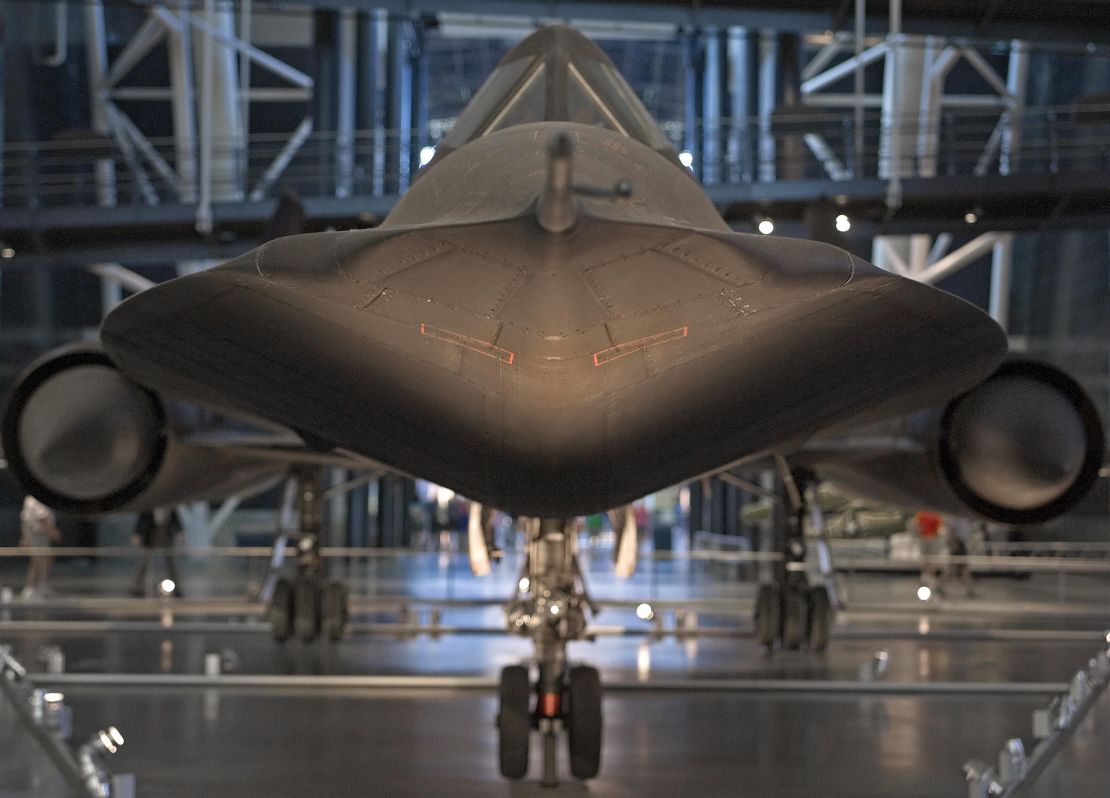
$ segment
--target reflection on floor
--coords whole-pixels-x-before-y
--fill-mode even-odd
[[[79,740],[112,722],[129,738],[111,768],[137,774],[140,796],[410,795],[781,796],[931,796],[965,794],[961,765],[971,758],[991,761],[1008,737],[1029,737],[1032,710],[1047,704],[1047,696],[780,693],[776,692],[668,692],[649,689],[660,681],[749,678],[858,681],[881,648],[889,656],[885,682],[1065,682],[1104,643],[1106,581],[1072,578],[1063,597],[1054,578],[984,578],[958,614],[915,603],[913,576],[872,576],[850,580],[853,610],[842,615],[828,653],[765,652],[747,635],[753,583],[733,573],[686,563],[656,564],[625,584],[608,577],[601,557],[589,570],[597,597],[628,600],[711,599],[735,608],[731,615],[701,612],[701,627],[737,630],[737,636],[652,640],[629,608],[607,608],[597,622],[634,632],[573,645],[571,655],[600,666],[605,681],[645,685],[645,690],[608,693],[602,774],[598,780],[547,791],[533,780],[509,785],[496,775],[495,697],[487,691],[290,690],[66,686]],[[160,620],[163,602],[85,608],[69,599],[79,595],[126,595],[128,563],[64,564],[56,575],[55,598],[34,607],[0,607],[0,639],[35,671],[42,646],[59,645],[70,673],[201,673],[207,652],[226,652],[244,674],[444,674],[494,676],[500,667],[529,655],[528,642],[495,634],[410,638],[357,634],[339,644],[275,645],[253,619],[258,608],[241,601],[247,580],[259,578],[258,567],[226,562],[188,564],[184,578],[190,600],[171,604],[177,628],[129,632],[126,625],[143,616]],[[460,562],[441,563],[433,557],[400,566],[384,562],[352,566],[349,577],[360,600],[405,592],[430,598],[505,598],[516,576],[509,564],[492,580],[473,580]],[[1110,779],[1105,755],[1110,708],[1106,695],[1038,784],[1038,795],[1101,795]],[[64,796],[64,788],[49,763],[0,701],[0,796]],[[496,606],[448,609],[443,623],[494,628],[501,622]],[[206,596],[235,597],[206,616],[187,612]],[[24,622],[36,620],[112,621],[100,626],[36,627]],[[1044,607],[1066,607],[1068,615],[1045,614]],[[206,621],[197,631],[182,631],[191,622]]]

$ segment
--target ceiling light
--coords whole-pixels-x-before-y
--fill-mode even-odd
[[[770,235],[774,230],[774,226],[773,221],[769,218],[764,218],[758,222],[758,229],[761,234]]]

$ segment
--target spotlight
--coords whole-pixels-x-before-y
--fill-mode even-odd
[[[649,621],[655,617],[654,611],[651,605],[645,602],[638,605],[636,609],[636,616],[642,620]]]
[[[849,217],[845,214],[838,214],[835,219],[835,227],[838,232],[845,233],[851,229],[851,223]]]
[[[774,230],[774,223],[768,216],[759,221],[758,226],[758,230],[761,234],[770,235]]]
[[[693,163],[693,153],[684,150],[678,154],[679,161],[687,168],[691,168]]]
[[[917,596],[922,602],[930,600],[932,593],[931,589],[927,586],[922,585],[917,592]]]
[[[159,583],[159,592],[163,597],[167,597],[173,594],[176,589],[176,584],[172,579],[166,578]]]
[[[15,255],[15,250],[10,247],[3,247],[0,251],[0,257],[7,259],[12,259]]]
[[[419,156],[419,165],[422,167],[427,165],[434,157],[436,150],[435,146],[425,146],[421,148]]]
[[[974,210],[970,210],[965,213],[964,218],[965,223],[971,225],[977,223],[979,216]]]

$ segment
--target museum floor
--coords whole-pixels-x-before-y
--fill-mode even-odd
[[[962,765],[973,758],[993,763],[1007,738],[1023,737],[1030,752],[1032,718],[1102,646],[1110,620],[1105,578],[1069,576],[1064,592],[1055,576],[981,578],[974,598],[926,604],[915,601],[916,578],[908,574],[848,577],[852,605],[841,615],[828,652],[764,652],[750,636],[751,585],[721,571],[652,567],[625,584],[597,577],[598,599],[653,600],[669,631],[668,600],[701,608],[697,636],[652,638],[653,627],[624,606],[609,606],[597,620],[609,632],[594,642],[572,644],[571,656],[598,665],[608,686],[601,777],[584,785],[567,780],[557,791],[539,787],[536,745],[529,779],[510,785],[497,776],[494,679],[499,668],[529,655],[528,642],[495,633],[500,610],[481,600],[501,596],[512,573],[481,583],[450,562],[431,560],[405,574],[353,567],[356,621],[349,638],[337,644],[274,644],[242,593],[258,571],[233,562],[190,562],[183,576],[188,600],[125,600],[128,562],[59,565],[51,598],[37,604],[0,604],[0,641],[35,673],[44,647],[59,646],[65,658],[65,674],[37,676],[39,685],[61,689],[74,713],[76,741],[111,723],[121,728],[127,742],[109,764],[115,773],[135,773],[139,796],[484,796],[563,795],[626,796],[966,796]],[[1106,692],[1025,795],[1104,796],[1110,784],[1110,693]],[[0,699],[0,797],[66,795],[56,770]],[[397,614],[371,603],[402,591],[442,605],[441,624],[457,633],[403,637],[387,631]],[[389,688],[358,683],[361,675],[447,676],[459,679]],[[236,684],[233,679],[255,675],[302,675],[303,683]],[[228,676],[204,677],[205,654],[221,653]],[[97,674],[131,674],[109,685],[94,682]],[[0,584],[14,585],[19,575],[10,567],[0,572]],[[411,619],[428,620],[417,602]],[[313,677],[342,676],[323,684]]]

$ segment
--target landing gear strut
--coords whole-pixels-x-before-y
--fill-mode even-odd
[[[761,644],[771,649],[778,641],[786,650],[797,650],[806,642],[811,651],[823,651],[828,645],[833,613],[833,596],[826,585],[811,586],[808,579],[806,562],[807,550],[804,532],[804,518],[810,507],[805,477],[784,471],[783,476],[787,497],[783,539],[783,557],[775,572],[775,583],[761,585],[758,590],[755,611],[756,634]]]
[[[347,588],[341,582],[326,579],[324,564],[319,550],[322,515],[321,489],[319,469],[301,468],[293,471],[288,479],[283,502],[282,515],[288,516],[295,505],[299,535],[296,540],[296,576],[292,579],[277,574],[282,560],[276,553],[271,575],[270,598],[267,611],[274,640],[280,643],[295,635],[304,642],[312,642],[322,633],[333,642],[341,639],[347,625],[349,614]],[[275,545],[275,552],[284,552],[287,536],[281,535]]]
[[[584,585],[576,554],[576,528],[574,519],[531,519],[528,528],[528,553],[516,594],[505,609],[510,632],[533,638],[535,649],[535,682],[528,667],[519,665],[503,668],[500,681],[500,706],[497,721],[499,735],[500,769],[503,777],[521,779],[527,774],[532,730],[538,731],[542,740],[543,786],[557,786],[557,747],[560,733],[566,731],[571,775],[578,779],[591,779],[599,773],[602,736],[601,686],[597,669],[585,666],[567,667],[566,643],[586,638],[586,611],[597,614]]]

